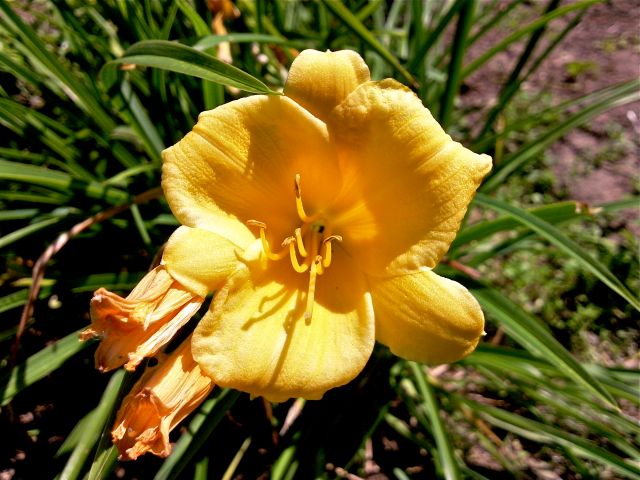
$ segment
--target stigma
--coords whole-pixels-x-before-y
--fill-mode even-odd
[[[294,188],[296,209],[300,223],[293,229],[292,234],[284,239],[278,251],[273,251],[266,236],[267,225],[263,222],[256,220],[247,220],[247,225],[258,228],[264,254],[269,260],[276,261],[282,260],[288,257],[294,271],[304,274],[308,273],[309,278],[305,301],[305,310],[304,317],[307,324],[311,321],[313,314],[317,278],[322,275],[332,262],[332,241],[342,241],[342,237],[331,233],[329,224],[318,213],[309,215],[304,207],[302,198],[301,179],[300,175],[296,173],[294,181]]]

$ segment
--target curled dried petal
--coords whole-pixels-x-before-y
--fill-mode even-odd
[[[134,460],[144,453],[149,452],[162,457],[168,456],[172,450],[169,441],[169,432],[202,402],[212,390],[214,386],[212,379],[204,374],[191,355],[191,338],[189,337],[179,348],[160,361],[157,366],[149,368],[125,398],[117,416],[111,438],[118,448],[121,460]]]

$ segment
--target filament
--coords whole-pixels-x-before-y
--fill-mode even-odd
[[[315,297],[316,281],[318,272],[318,268],[321,268],[322,257],[318,255],[315,259],[311,266],[309,278],[309,283],[308,290],[306,298],[306,307],[304,316],[306,323],[310,322],[312,318],[315,301]]]
[[[288,245],[289,247],[289,252],[291,263],[295,271],[299,273],[303,273],[307,271],[310,265],[306,264],[300,265],[298,260],[295,248],[295,237],[289,237],[283,242],[283,246]]]
[[[328,268],[330,266],[332,259],[332,248],[331,241],[333,240],[342,241],[342,237],[339,235],[331,235],[323,240],[322,245],[324,246],[324,250],[322,264],[324,268]]]
[[[295,231],[295,236],[299,252],[302,257],[306,257],[307,256],[307,252],[304,246],[304,242],[303,241],[301,232],[301,228],[296,228]]]
[[[301,192],[301,187],[300,183],[301,179],[300,174],[295,174],[295,188],[296,206],[297,212],[299,217],[303,222],[308,223],[314,220],[314,218],[307,215],[305,211],[302,203]]]

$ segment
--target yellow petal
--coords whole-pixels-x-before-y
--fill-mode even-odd
[[[174,280],[162,265],[147,274],[130,294],[125,298],[103,288],[97,289],[90,303],[91,326],[81,333],[81,341],[96,337],[102,339],[95,353],[96,368],[104,372],[124,365],[128,370],[132,370],[146,357],[152,356],[164,345],[171,340],[179,329],[199,310],[204,298],[193,294]]]
[[[277,244],[291,234],[291,226],[299,222],[295,206],[295,175],[300,174],[304,191],[309,200],[304,205],[314,211],[325,205],[334,197],[340,185],[336,155],[329,141],[326,126],[293,101],[285,97],[270,97],[258,95],[229,103],[200,115],[197,126],[177,144],[163,152],[163,173],[162,186],[172,211],[183,225],[211,230],[245,249],[254,239],[256,234],[245,225],[248,220],[257,220],[268,224],[268,238]]]
[[[349,382],[362,370],[371,353],[374,342],[374,322],[370,301],[363,276],[356,271],[351,261],[341,252],[336,252],[332,265],[317,279],[315,301],[312,317],[309,321],[304,319],[306,294],[309,280],[309,275],[296,273],[284,262],[269,262],[268,267],[262,270],[260,262],[246,264],[239,268],[215,297],[212,307],[196,328],[193,338],[194,356],[203,369],[219,386],[230,387],[278,402],[293,397],[318,399],[329,389]]]
[[[483,333],[484,323],[484,316],[478,303],[468,290],[457,282],[439,276],[431,271],[424,270],[417,273],[382,279],[369,278],[376,318],[376,339],[389,347],[393,353],[403,358],[430,364],[453,362],[467,355],[473,351]]]
[[[284,94],[293,99],[314,115],[324,121],[335,106],[339,104],[359,85],[370,80],[369,70],[363,59],[356,52],[347,50],[322,52],[314,50],[304,50],[293,62],[284,89]]]
[[[483,177],[491,169],[491,158],[485,155],[477,155],[451,139],[434,119],[415,94],[394,80],[363,84],[334,110],[328,124],[330,133],[337,144],[343,176],[343,191],[335,206],[340,215],[333,228],[343,236],[345,248],[351,253],[366,272],[377,275],[407,273],[424,266],[433,268],[451,244],[472,198]]]
[[[182,226],[173,233],[168,242],[163,253],[163,262],[167,270],[176,281],[201,297],[206,297],[207,293],[216,290],[237,267],[238,253],[241,249],[220,235],[201,229]]]
[[[155,367],[147,369],[144,374],[125,398],[118,413],[112,434],[113,441],[119,449],[121,460],[134,460],[139,456],[147,452],[163,457],[168,456],[171,451],[169,440],[169,432],[204,400],[214,387],[212,380],[203,374],[200,368],[194,360],[191,351],[191,336]]]

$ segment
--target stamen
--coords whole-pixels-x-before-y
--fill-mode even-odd
[[[316,283],[318,268],[321,268],[322,257],[318,255],[315,259],[311,266],[309,281],[309,285],[306,300],[306,307],[304,317],[306,322],[308,323],[311,321],[315,302],[315,293]]]
[[[264,253],[270,259],[275,261],[280,260],[285,257],[287,254],[286,248],[277,253],[273,253],[270,248],[268,241],[265,234],[266,228],[266,223],[255,220],[249,220],[245,223],[250,226],[256,226],[260,228],[260,236]]]
[[[295,188],[296,206],[299,217],[302,221],[308,223],[314,220],[314,218],[307,215],[305,211],[303,206],[301,197],[300,174],[295,174]]]
[[[324,251],[322,264],[324,268],[328,268],[330,266],[332,258],[332,251],[331,240],[342,241],[342,237],[339,235],[331,235],[326,238],[322,241],[322,246],[324,246]]]
[[[289,250],[290,258],[292,265],[295,271],[299,273],[303,273],[307,271],[310,265],[306,264],[301,265],[298,261],[297,256],[295,248],[295,244],[296,240],[293,236],[291,237],[287,237],[283,243],[283,246],[289,246]]]
[[[304,246],[304,245],[301,232],[301,228],[296,228],[295,231],[295,235],[299,252],[302,257],[307,257],[307,252]]]

